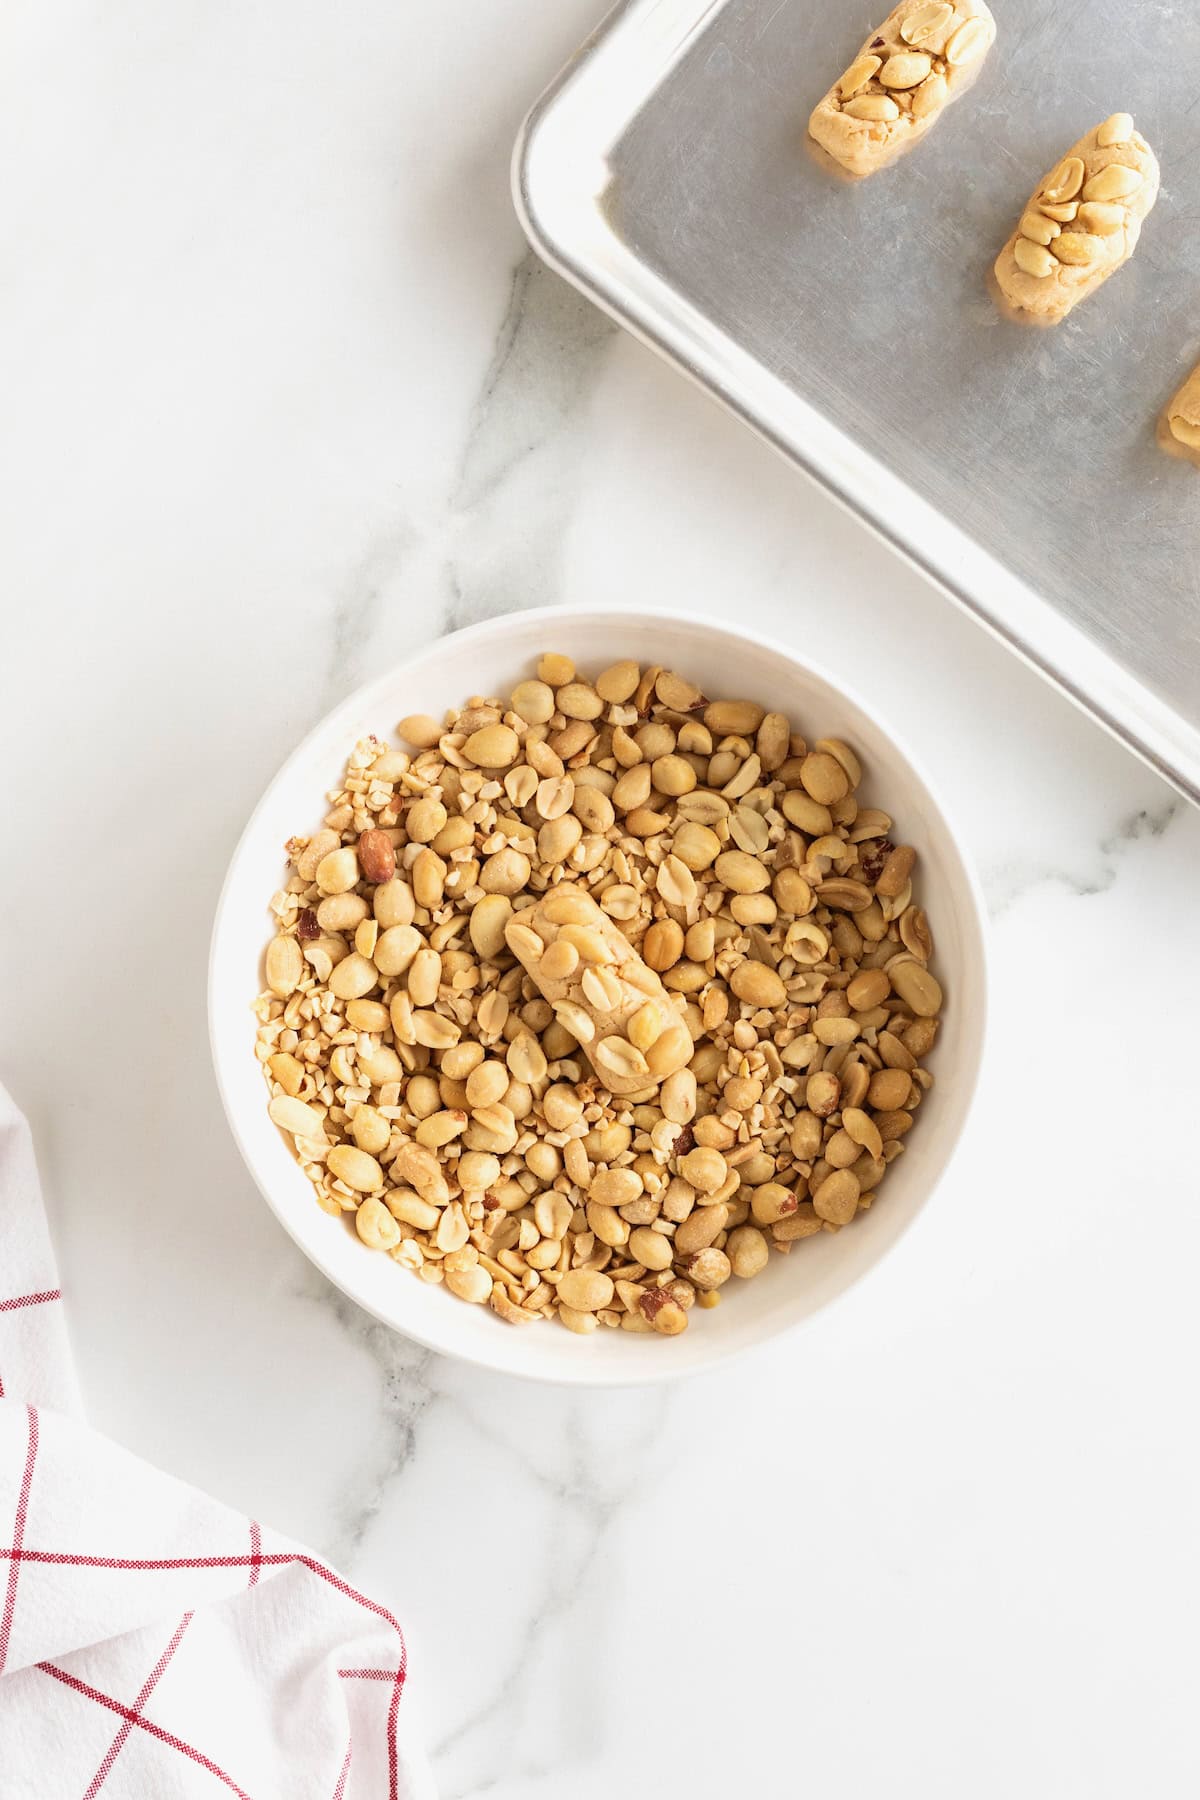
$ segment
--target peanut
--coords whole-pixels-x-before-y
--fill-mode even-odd
[[[358,842],[358,862],[365,880],[373,884],[386,883],[394,877],[396,865],[395,852],[391,840],[383,830],[370,829],[360,834]]]

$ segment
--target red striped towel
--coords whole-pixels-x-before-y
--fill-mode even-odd
[[[28,1128],[0,1088],[0,1791],[6,1800],[133,1800],[218,1800],[222,1793],[260,1800],[433,1800],[432,1778],[405,1725],[405,1645],[397,1618],[311,1553],[139,1460],[83,1423]]]

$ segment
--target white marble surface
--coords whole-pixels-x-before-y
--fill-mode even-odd
[[[731,422],[527,257],[507,199],[507,155],[523,108],[593,23],[596,0],[433,6],[213,0],[15,0],[0,65],[3,659],[5,917],[0,1072],[33,1118],[92,1419],[141,1453],[321,1547],[402,1613],[445,1800],[653,1794],[1090,1800],[1194,1794],[1200,1763],[1189,1716],[1196,1670],[1195,1284],[1200,1224],[1194,1157],[1197,815]],[[683,1388],[576,1396],[487,1379],[388,1338],[312,1273],[257,1199],[226,1131],[207,1063],[203,968],[223,866],[253,801],[292,743],[350,685],[456,622],[553,601],[678,604],[746,619],[841,670],[908,732],[962,818],[994,915],[995,996],[988,1069],[973,1124],[940,1195],[890,1260],[853,1294],[780,1348]]]

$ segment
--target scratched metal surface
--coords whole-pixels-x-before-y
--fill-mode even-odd
[[[1200,6],[1124,0],[993,0],[1000,36],[978,81],[914,153],[862,184],[839,181],[805,151],[807,111],[888,7],[865,0],[730,0],[712,10],[690,49],[642,105],[609,158],[612,179],[606,202],[613,229],[653,271],[1029,583],[1194,727],[1200,724],[1200,472],[1164,457],[1154,445],[1155,416],[1200,353]],[[1082,131],[1116,109],[1129,110],[1161,159],[1164,187],[1132,261],[1054,331],[1003,321],[985,290],[985,274],[1036,179]]]

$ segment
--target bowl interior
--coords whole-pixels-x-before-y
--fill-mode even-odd
[[[210,968],[210,1029],[219,1087],[237,1143],[262,1193],[293,1238],[333,1282],[379,1319],[439,1351],[525,1376],[586,1384],[637,1382],[686,1373],[757,1343],[807,1318],[848,1287],[894,1244],[929,1195],[959,1136],[974,1089],[981,1053],[986,1001],[985,963],[978,892],[939,804],[894,738],[864,706],[825,676],[772,645],[673,615],[576,613],[554,610],[507,616],[442,639],[350,697],[317,726],[271,783],[235,853],[218,909]],[[545,649],[563,650],[590,674],[624,655],[674,666],[715,697],[751,697],[786,713],[806,736],[845,736],[861,755],[867,801],[894,814],[900,836],[919,850],[920,894],[930,913],[947,1003],[940,1040],[929,1062],[938,1083],[877,1204],[843,1233],[821,1235],[778,1257],[750,1284],[731,1282],[718,1309],[695,1316],[683,1337],[667,1341],[605,1329],[581,1339],[548,1322],[514,1329],[485,1309],[459,1302],[361,1245],[349,1224],[325,1215],[266,1109],[266,1090],[253,1051],[252,999],[260,990],[263,952],[271,929],[266,905],[286,872],[281,846],[293,832],[315,829],[354,741],[369,732],[391,739],[396,722],[409,712],[439,712],[473,694],[506,694]]]

